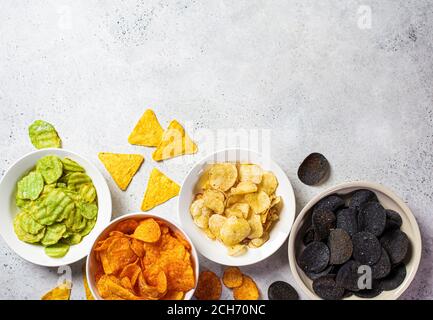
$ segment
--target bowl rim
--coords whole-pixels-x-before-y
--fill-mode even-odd
[[[88,285],[90,291],[95,300],[103,300],[97,292],[95,287],[94,289],[93,283],[90,278],[90,259],[96,245],[100,238],[111,226],[120,221],[131,218],[135,217],[148,218],[155,218],[167,222],[177,228],[182,234],[191,246],[191,257],[193,257],[194,261],[195,284],[194,288],[187,292],[189,296],[187,300],[191,300],[194,295],[197,286],[199,275],[199,263],[200,265],[199,257],[193,242],[191,240],[185,231],[179,225],[179,224],[170,219],[153,214],[150,213],[137,211],[138,212],[131,212],[120,216],[114,219],[99,233],[87,254],[85,270],[86,270],[86,278]]]
[[[317,202],[328,195],[335,193],[343,189],[350,188],[364,188],[377,190],[389,197],[399,206],[404,210],[410,223],[410,224],[414,231],[414,241],[420,245],[416,246],[419,250],[413,250],[412,254],[413,264],[413,271],[409,274],[408,279],[404,284],[399,291],[395,293],[391,299],[396,300],[403,294],[413,281],[419,267],[422,253],[422,241],[419,227],[415,217],[410,209],[405,202],[390,189],[381,184],[362,180],[362,181],[343,182],[316,194],[303,208],[296,218],[292,227],[292,231],[289,238],[288,247],[288,253],[290,269],[295,280],[304,293],[311,299],[316,300],[321,299],[308,288],[300,277],[296,267],[295,246],[295,240],[303,219],[304,217]]]
[[[296,195],[292,183],[286,173],[277,162],[272,159],[271,156],[267,156],[260,152],[254,150],[242,148],[223,148],[206,155],[197,161],[188,172],[183,180],[177,201],[177,215],[179,223],[183,228],[185,223],[182,218],[181,213],[181,200],[185,186],[187,181],[198,166],[202,165],[211,158],[219,154],[224,153],[230,154],[231,153],[244,153],[253,154],[258,157],[263,159],[280,170],[287,181],[290,188],[288,191],[292,194],[293,201],[290,205],[290,210],[294,212],[292,218],[290,221],[290,227],[287,233],[285,231],[285,236],[283,240],[274,250],[270,250],[264,253],[258,260],[250,262],[242,262],[232,263],[220,260],[216,260],[209,256],[206,252],[201,252],[199,249],[200,254],[212,261],[221,265],[232,266],[247,266],[256,264],[267,259],[279,250],[287,240],[293,227],[296,216]]]
[[[53,152],[59,152],[68,154],[74,157],[80,158],[87,162],[88,166],[98,175],[100,179],[103,183],[100,187],[104,193],[108,196],[104,201],[110,214],[107,222],[103,221],[105,226],[111,219],[112,213],[112,199],[110,191],[106,180],[99,169],[87,157],[72,151],[68,149],[62,148],[44,148],[32,151],[25,154],[13,162],[5,172],[3,176],[0,180],[0,186],[3,185],[4,181],[12,169],[27,158],[39,154],[43,154]],[[30,260],[26,257],[17,251],[10,245],[10,241],[6,238],[0,233],[0,235],[11,251],[22,259],[35,265],[47,267],[58,267],[67,264],[72,264],[86,257],[87,251],[85,250],[76,258],[69,261],[60,263],[52,260],[53,263],[42,263]],[[97,209],[99,210],[99,204]],[[95,188],[98,189],[96,186],[95,184]],[[99,212],[98,213],[98,219],[99,217]],[[100,201],[98,197],[98,202]]]

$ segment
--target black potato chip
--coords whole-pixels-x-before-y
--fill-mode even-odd
[[[271,300],[299,300],[299,296],[296,290],[289,284],[283,281],[277,281],[273,283],[272,283],[268,289],[268,299]]]
[[[313,227],[312,226],[308,228],[304,234],[302,239],[305,246],[311,243],[315,239],[315,235]]]
[[[318,273],[324,270],[328,266],[330,254],[328,246],[322,242],[314,241],[307,246],[301,254],[299,258],[298,263],[301,268],[304,272],[311,272]]]
[[[385,249],[383,247],[381,250],[381,256],[377,262],[371,266],[372,274],[372,278],[375,279],[381,279],[385,277],[390,273],[391,269],[391,264],[390,259]]]
[[[316,185],[322,182],[329,176],[330,168],[328,160],[320,153],[311,153],[308,157],[304,159],[298,170],[298,177],[304,184],[309,185]]]
[[[363,205],[360,210],[358,214],[358,227],[360,231],[365,231],[369,232],[378,237],[382,234],[385,228],[386,220],[386,211],[380,203],[376,202],[370,202]]]
[[[350,237],[346,231],[342,229],[334,229],[330,231],[328,239],[328,245],[330,252],[330,264],[335,265],[343,264],[351,258],[353,250],[352,242]]]
[[[387,232],[381,237],[380,242],[385,250],[386,250],[388,254],[392,264],[398,264],[402,262],[406,258],[409,248],[409,240],[406,234],[398,229],[396,230],[392,230]]]
[[[365,204],[369,202],[378,202],[378,199],[375,193],[369,190],[365,189],[361,189],[354,192],[349,202],[349,207],[359,211],[361,207]]]
[[[393,210],[388,209],[387,211],[386,209],[386,223],[385,230],[399,229],[401,227],[402,223],[402,219],[400,215],[400,214]]]
[[[336,217],[336,227],[345,230],[351,237],[356,233],[358,232],[357,210],[350,208],[345,208],[338,211]]]
[[[361,265],[358,261],[350,260],[344,264],[339,270],[336,276],[336,282],[338,286],[351,291],[359,291],[358,280],[361,275],[362,274],[358,274],[358,270]]]
[[[341,300],[343,297],[345,292],[344,288],[341,287],[336,284],[335,277],[332,275],[327,275],[317,279],[313,281],[313,289],[316,294],[323,299],[328,300]]]
[[[381,253],[381,246],[379,241],[374,235],[369,232],[363,231],[357,233],[352,237],[353,251],[353,255],[354,259],[364,265],[372,265],[376,263],[380,259]]]
[[[393,290],[400,286],[403,282],[406,276],[406,268],[404,264],[400,264],[393,269],[387,277],[380,280],[379,285],[380,289],[387,291]]]
[[[371,289],[363,289],[353,293],[358,297],[363,298],[369,299],[367,298],[373,298],[381,294],[383,291],[379,286],[379,282],[375,281],[372,281],[372,285]]]
[[[314,210],[312,211],[321,210],[329,210],[333,212],[342,207],[345,205],[345,201],[340,197],[337,195],[331,195],[327,197],[322,199],[314,206]]]
[[[310,272],[306,272],[306,276],[307,275],[309,279],[314,280],[326,275],[333,273],[334,273],[334,266],[331,265],[322,271],[318,273]]]
[[[312,217],[312,225],[314,229],[315,239],[319,241],[326,239],[329,235],[331,229],[335,228],[336,220],[335,214],[329,210],[314,210]]]

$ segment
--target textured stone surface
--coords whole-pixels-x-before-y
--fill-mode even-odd
[[[156,165],[180,183],[194,162],[210,151],[215,141],[199,141],[200,151],[198,155],[156,164],[151,159],[152,150],[128,145],[127,136],[144,109],[153,106],[163,126],[175,118],[185,124],[190,133],[209,128],[213,133],[222,128],[256,128],[271,129],[273,158],[283,167],[294,185],[299,211],[314,194],[337,183],[352,180],[369,180],[381,183],[395,190],[412,209],[420,225],[424,240],[423,258],[418,274],[403,299],[433,298],[432,250],[433,242],[433,182],[433,89],[432,85],[433,9],[430,0],[387,0],[371,2],[372,28],[364,30],[358,27],[358,7],[371,1],[321,1],[299,0],[264,1],[250,0],[228,1],[159,0],[99,1],[24,1],[2,0],[0,6],[0,177],[19,156],[33,150],[26,133],[27,127],[35,118],[42,118],[54,124],[62,137],[65,147],[88,157],[105,173],[113,196],[114,216],[138,210],[150,169]],[[0,299],[37,299],[57,282],[57,270],[34,266],[20,259],[0,239]],[[119,191],[97,159],[97,151],[139,152],[145,155],[146,161],[126,192]],[[279,279],[296,286],[289,270],[286,244],[273,256],[259,264],[241,269],[256,279],[264,297],[270,284]],[[308,187],[300,183],[296,176],[298,164],[313,151],[324,153],[333,167],[330,179],[321,187]],[[79,262],[73,266],[74,286],[72,298],[84,299]],[[176,199],[156,208],[155,213],[176,218]],[[211,269],[221,276],[223,267],[202,259],[202,267]],[[223,297],[230,298],[232,294],[224,288]]]

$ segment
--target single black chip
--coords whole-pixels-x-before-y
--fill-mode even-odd
[[[391,269],[391,264],[390,259],[385,249],[383,247],[381,250],[381,256],[377,262],[371,266],[372,276],[373,279],[381,279],[385,277],[390,273]]]
[[[310,272],[318,273],[324,270],[328,266],[330,255],[329,249],[325,243],[317,241],[311,243],[304,249],[299,258],[298,263],[302,270],[307,273]]]
[[[337,274],[335,273],[334,272],[334,266],[330,265],[327,268],[322,271],[318,273],[310,272],[306,272],[306,276],[307,275],[309,279],[314,280],[326,275],[331,274]]]
[[[310,226],[305,232],[302,239],[303,243],[305,246],[309,244],[315,240],[315,235],[314,230],[312,226]]]
[[[393,290],[399,287],[403,282],[406,276],[406,268],[404,264],[399,264],[399,265],[392,269],[390,273],[387,277],[380,280],[379,282],[379,286],[381,290],[388,291]]]
[[[388,209],[387,211],[386,209],[386,223],[385,230],[389,230],[398,229],[402,226],[402,219],[399,213],[393,210]]]
[[[336,216],[332,211],[328,210],[314,210],[312,217],[312,225],[314,229],[315,239],[319,241],[324,240],[328,237],[331,229],[335,228],[336,222]]]
[[[377,281],[372,281],[371,288],[369,289],[363,289],[353,293],[358,297],[368,299],[376,297],[382,293],[383,291],[379,286],[379,282]]]
[[[346,231],[342,229],[334,229],[330,231],[328,239],[328,245],[330,252],[330,264],[335,265],[343,264],[351,258],[353,250],[352,242],[350,237]]]
[[[344,264],[339,270],[336,276],[336,282],[338,286],[343,288],[354,292],[360,290],[358,284],[359,277],[362,276],[358,272],[361,265],[358,261],[350,260]]]
[[[325,210],[329,210],[335,213],[337,209],[344,207],[345,203],[345,202],[342,198],[337,195],[331,195],[322,199],[314,206],[314,210],[313,211],[319,210],[320,211]]]
[[[361,189],[354,192],[349,202],[349,207],[359,211],[361,207],[365,204],[369,202],[378,202],[378,199],[375,193],[369,190],[365,189]]]
[[[376,263],[380,258],[382,249],[379,241],[374,235],[369,232],[362,231],[357,233],[352,237],[353,251],[353,256],[355,260],[364,265],[372,265]]]
[[[328,300],[341,300],[343,297],[345,292],[344,288],[341,287],[336,284],[335,277],[332,275],[327,275],[317,279],[313,281],[313,289],[316,294],[323,299]]]
[[[344,230],[352,237],[354,234],[358,232],[358,229],[357,212],[355,209],[351,208],[343,208],[337,212],[336,219],[336,227]]]
[[[276,281],[269,286],[268,291],[268,299],[271,300],[299,300],[299,296],[296,290],[289,284],[283,281]]]
[[[392,230],[387,232],[381,237],[380,242],[385,250],[386,250],[388,254],[392,264],[398,264],[402,262],[406,257],[409,250],[409,240],[406,234],[397,228],[396,230]]]
[[[300,166],[298,170],[298,177],[304,184],[309,185],[317,185],[325,181],[328,176],[329,178],[330,167],[329,163],[325,156],[319,153],[312,153],[304,159]]]
[[[376,202],[370,202],[363,205],[360,210],[358,214],[358,227],[360,231],[365,231],[369,232],[378,237],[382,234],[385,228],[386,220],[386,211],[380,203]]]

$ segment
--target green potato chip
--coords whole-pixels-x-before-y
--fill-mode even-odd
[[[39,234],[45,227],[46,226],[42,225],[35,221],[29,213],[23,212],[20,219],[20,226],[24,232],[35,235]]]
[[[41,230],[38,234],[31,234],[24,231],[21,226],[21,222],[22,218],[25,213],[21,211],[14,219],[13,223],[15,234],[17,235],[18,239],[24,242],[29,243],[36,243],[40,241],[44,236],[45,232],[45,228]]]
[[[67,184],[63,182],[57,182],[56,187],[59,188],[67,188]]]
[[[30,206],[32,202],[31,200],[23,199],[19,198],[17,193],[16,198],[16,202],[15,202],[17,207],[22,210],[27,211]]]
[[[97,194],[96,191],[95,187],[91,183],[89,184],[85,184],[81,186],[79,191],[81,199],[88,203],[93,203],[96,199]]]
[[[65,224],[61,223],[57,223],[47,227],[46,230],[45,234],[41,241],[42,245],[47,246],[49,246],[57,243],[61,239],[63,235],[66,231],[66,227]]]
[[[42,175],[38,172],[32,171],[27,175],[20,180],[17,185],[17,198],[23,199],[36,200],[41,193],[44,187],[44,181]]]
[[[93,229],[96,223],[96,218],[89,220],[87,220],[85,228],[81,231],[80,232],[81,236],[83,237],[89,234]]]
[[[61,148],[61,140],[57,132],[54,127],[49,123],[42,120],[36,120],[29,126],[28,131],[31,142],[37,149],[50,148]]]
[[[54,183],[62,176],[63,170],[63,165],[59,157],[53,155],[49,155],[42,158],[38,160],[36,167],[36,170],[41,173],[43,177],[46,184],[50,184]]]
[[[81,202],[83,203],[78,204],[78,208],[80,213],[84,218],[88,219],[92,219],[96,217],[98,210],[97,204],[91,203]]]
[[[70,234],[66,237],[63,238],[62,243],[65,243],[69,245],[73,245],[77,244],[81,242],[83,237],[82,237],[80,233],[73,233],[71,234]]]
[[[69,176],[67,182],[68,188],[72,190],[79,190],[82,185],[92,183],[92,181],[88,175],[84,173],[76,172],[69,174]]]
[[[68,196],[60,189],[55,189],[50,192],[42,202],[35,206],[31,212],[34,219],[41,224],[46,225],[50,225],[57,221],[63,220],[66,216],[65,210],[69,213],[74,208],[71,208],[71,204],[73,204],[73,200]]]
[[[49,185],[45,185],[42,192],[42,195],[46,195],[50,192],[56,188],[56,184],[47,184]]]
[[[66,254],[69,250],[70,246],[67,244],[62,243],[58,243],[53,245],[52,245],[45,248],[45,253],[49,256],[53,258],[60,258],[66,255]]]
[[[63,158],[62,161],[64,170],[70,172],[85,172],[84,168],[78,164],[78,163],[73,160],[69,158]]]

